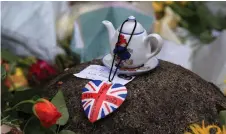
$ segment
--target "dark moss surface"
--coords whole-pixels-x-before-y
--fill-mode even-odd
[[[81,105],[81,90],[89,80],[77,78],[72,73],[77,73],[86,67],[91,64],[101,64],[100,60],[94,60],[94,61],[82,64],[68,70],[64,72],[54,79],[50,83],[47,87],[48,93],[49,96],[53,96],[59,88],[63,91],[69,111],[70,119],[68,123],[65,127],[68,129],[84,134],[111,134],[122,133],[131,134],[135,133],[156,134],[182,134],[190,123],[199,123],[204,119],[207,125],[213,123],[218,124],[218,110],[222,108],[226,108],[226,99],[217,87],[214,85],[205,81],[197,75],[182,67],[165,61],[160,60],[159,66],[151,72],[138,76],[131,82],[126,85],[128,91],[128,95],[125,101],[117,111],[98,121],[93,124],[88,121]],[[56,85],[58,81],[64,81],[61,86]]]

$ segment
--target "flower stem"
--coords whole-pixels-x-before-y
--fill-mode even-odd
[[[57,129],[57,133],[56,134],[60,133],[59,132],[60,126],[60,124]]]
[[[33,116],[29,118],[25,125],[23,129],[23,134],[25,134],[25,130],[28,124],[34,117],[35,116]]]
[[[4,112],[7,112],[12,110],[18,107],[19,105],[27,103],[31,103],[34,104],[36,102],[33,100],[26,100],[22,101],[18,103],[12,107],[11,108],[7,108]]]
[[[7,116],[2,119],[1,118],[2,122],[3,122],[10,117],[9,115]]]

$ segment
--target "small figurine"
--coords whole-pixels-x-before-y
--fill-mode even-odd
[[[122,60],[121,63],[122,65],[125,64],[131,65],[133,62],[131,58],[130,60],[131,54],[129,53],[133,51],[132,50],[127,48],[126,49],[127,42],[124,36],[125,35],[120,34],[120,37],[118,43],[117,43],[115,48],[113,52],[114,52],[115,55],[116,53],[116,60],[118,64],[120,60]]]

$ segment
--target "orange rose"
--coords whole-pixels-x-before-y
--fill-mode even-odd
[[[53,104],[47,100],[42,98],[43,99],[40,99],[34,104],[33,109],[34,114],[35,114],[40,121],[43,126],[47,128],[55,124],[56,124],[57,120],[62,116],[61,114]]]

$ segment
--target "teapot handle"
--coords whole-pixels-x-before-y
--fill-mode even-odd
[[[145,37],[144,42],[145,43],[149,45],[150,44],[152,48],[153,43],[154,45],[155,43],[157,47],[154,52],[151,53],[150,51],[150,53],[146,55],[147,59],[151,59],[151,58],[159,53],[162,48],[163,42],[163,40],[160,35],[153,33],[154,34],[149,34],[149,35]]]

